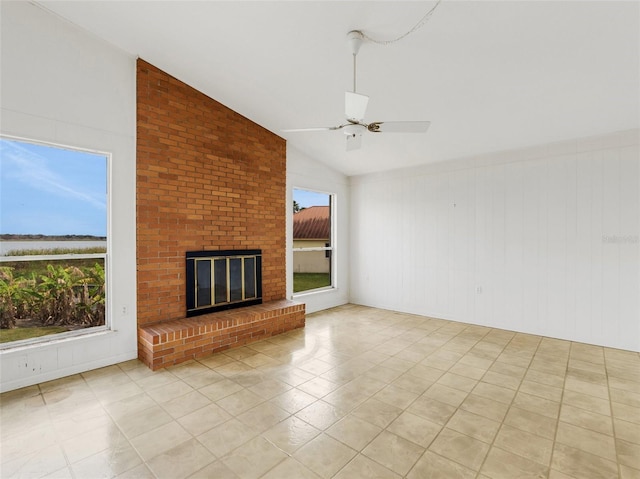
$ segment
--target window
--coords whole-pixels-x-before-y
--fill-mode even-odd
[[[300,189],[293,189],[293,207],[294,211],[293,220],[293,292],[297,293],[332,287],[334,283],[333,273],[334,247],[334,231],[332,220],[332,194],[323,193]]]
[[[0,136],[0,339],[1,347],[10,347],[38,337],[54,334],[75,335],[89,328],[106,328],[107,219],[107,187],[108,155],[8,138]]]

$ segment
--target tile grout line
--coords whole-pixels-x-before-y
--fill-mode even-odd
[[[120,424],[105,407],[101,402],[101,406],[105,412],[117,427],[120,433],[125,439],[141,460],[141,464],[157,478],[158,477],[156,473],[150,466],[147,459],[143,457],[138,449],[131,440],[147,432],[142,433],[137,436],[130,438],[121,427]],[[156,399],[149,395],[147,389],[141,388],[142,392],[139,394],[143,394],[156,404],[155,405],[159,407],[166,412],[164,408]],[[146,375],[138,379],[134,379],[125,371],[119,368],[140,388],[139,381],[153,376],[155,373],[150,375]],[[172,382],[182,381],[182,380],[169,371],[168,372],[177,380]],[[136,465],[126,471],[119,473],[123,474],[134,469],[140,465]],[[154,389],[166,386],[168,384],[162,384],[154,388],[150,389]],[[161,454],[160,453],[148,459],[150,460]],[[153,429],[154,430],[164,426],[164,424]],[[169,415],[173,421],[178,422],[170,415]]]
[[[571,356],[572,342],[570,342],[569,352],[566,363],[564,373],[562,390],[559,403],[560,404],[560,408],[558,412],[558,417],[556,421],[556,425],[555,430],[552,447],[552,452],[550,460],[550,465],[549,469],[551,470],[551,468],[556,451],[557,439],[560,423],[560,419],[566,387],[566,383],[568,374],[568,369],[569,361]],[[570,474],[560,471],[564,474],[568,475]]]
[[[498,355],[492,360],[491,364],[485,371],[481,378],[477,380],[477,383],[472,390],[468,392],[465,398],[460,405],[456,407],[456,411],[455,411],[443,426],[440,432],[445,429],[447,425],[455,415],[460,409],[460,407],[468,397],[473,391],[478,384],[482,382],[482,379],[490,369],[497,361],[497,359],[504,350],[506,346],[503,346]],[[486,460],[486,458],[491,449],[492,445],[489,445],[489,448],[480,465],[479,466],[477,471],[475,471],[475,478],[479,477],[482,468]],[[492,332],[496,328],[490,328],[481,338],[477,340],[473,347],[468,350],[470,351]],[[463,465],[456,461],[446,458],[449,460],[457,464],[459,464],[468,469],[471,469],[464,465]],[[472,437],[465,434],[462,434],[468,437]],[[498,431],[495,435],[497,436]],[[459,362],[457,360],[456,364]],[[505,415],[506,417],[506,412]],[[435,437],[434,440],[435,442]]]
[[[611,422],[613,435],[614,449],[616,456],[616,465],[618,477],[622,477],[621,470],[619,455],[618,450],[618,443],[616,433],[616,429],[614,417],[613,405],[613,401],[611,395],[611,388],[609,382],[609,373],[607,365],[607,359],[606,354],[604,348],[603,349],[604,366],[607,386],[607,392],[609,403],[609,411],[611,415]]]
[[[498,436],[504,425],[504,422],[508,414],[512,407],[516,397],[519,391],[523,381],[533,361],[542,342],[542,338],[540,338],[536,347],[535,351],[531,357],[523,377],[520,381],[518,387],[515,392],[503,417],[499,427],[490,445],[489,444],[489,449],[483,460],[481,465],[476,474],[476,478],[479,478],[481,473],[482,468],[485,464],[491,449],[495,447],[502,450],[502,449],[495,445],[495,441]],[[500,355],[498,355],[492,364],[492,365],[496,363],[497,359]],[[508,342],[508,344],[512,342],[513,338]],[[505,350],[506,346],[504,347],[501,353]],[[550,471],[550,463],[548,468]],[[515,333],[514,336],[515,337],[517,333]]]
[[[38,388],[39,394],[42,398],[42,400],[47,412],[47,416],[50,424],[50,427],[54,430],[57,442],[63,454],[66,464],[66,468],[70,473],[72,478],[75,479],[75,473],[72,467],[71,462],[65,449],[62,445],[62,441],[52,419],[52,415],[48,404],[45,398],[45,393],[42,389],[41,384],[37,384]],[[87,381],[80,375],[85,382]]]
[[[74,479],[76,478],[76,474],[72,463],[66,450],[63,445],[63,441],[59,434],[58,428],[55,427],[51,411],[49,405],[45,399],[45,395],[47,391],[42,392],[41,384],[37,385],[42,396],[43,402],[45,405],[51,426],[54,429],[59,446],[62,451],[66,461],[68,470],[69,470],[72,477]],[[101,405],[95,393],[86,379],[82,373],[77,373],[77,376],[79,376],[84,384],[91,393],[96,399],[96,403],[100,405],[101,409],[103,409],[102,403]],[[51,390],[47,392],[57,391],[56,389]]]
[[[441,427],[437,434],[434,438],[429,444],[429,445],[425,447],[419,444],[417,444],[410,440],[405,438],[403,438],[416,445],[420,447],[426,449],[415,462],[411,466],[405,475],[401,476],[401,477],[405,478],[414,468],[417,463],[428,450],[429,452],[429,447],[442,431],[446,427],[446,423],[445,425],[441,425]],[[367,444],[363,449],[367,447],[370,444],[384,432],[386,431],[390,433],[395,435],[396,434],[390,431],[387,431],[388,426],[393,423],[396,419],[383,428],[381,428],[381,431],[374,436]],[[422,361],[428,358],[430,354],[432,354],[440,350],[443,346],[456,337],[467,328],[464,328],[461,332],[456,334],[454,337],[450,339],[445,343],[440,346],[434,351],[432,352],[420,361],[415,362],[414,366],[418,364]],[[356,451],[356,456],[353,458],[338,471],[336,473],[333,477],[338,474],[350,463],[358,457],[363,452],[359,451]],[[451,322],[447,320],[442,320],[447,322],[446,323],[431,331],[425,337],[429,336],[430,334],[439,330],[451,323]],[[389,358],[396,357],[399,353],[403,351],[409,347],[419,342],[419,340],[416,340],[408,346],[397,353],[390,356]],[[404,412],[406,412],[410,406],[422,396],[426,390],[422,394],[417,397],[406,407],[401,410]],[[374,459],[368,457],[370,456],[363,455],[386,469],[391,470],[388,468]],[[356,406],[343,417],[346,417],[350,414],[358,407]],[[449,370],[444,371],[441,377],[448,372],[451,368],[447,369]],[[432,385],[438,383],[435,381],[426,389],[428,390]],[[407,369],[400,376],[405,374],[409,374]],[[376,393],[368,398],[370,399],[374,397]],[[431,451],[433,454],[438,454],[432,451]],[[392,383],[387,383],[387,386],[391,384]],[[480,341],[478,340],[475,344],[476,344]],[[349,448],[350,446],[344,444]],[[397,474],[394,470],[392,472]],[[444,457],[443,455],[439,457]],[[343,444],[342,442],[336,439]],[[446,458],[444,459],[451,460]],[[488,334],[488,332],[484,335]],[[457,360],[456,362],[455,364],[457,364]],[[404,389],[405,388],[399,388]],[[456,410],[457,412],[457,407]],[[398,436],[401,437],[403,436]]]
[[[430,449],[431,446],[439,436],[446,427],[451,419],[460,408],[458,405],[455,410],[449,418],[445,423],[446,424],[441,425],[440,429],[433,439],[425,449],[425,452],[416,460],[407,473],[408,475],[415,467],[415,466],[426,452],[430,452],[439,456],[447,460],[460,465],[465,468],[470,469],[466,466],[456,461],[441,455],[434,451]],[[459,358],[456,362],[445,371],[443,373],[437,380],[433,382],[430,386],[409,405],[405,410],[406,410],[426,392],[432,386],[437,383],[437,381],[451,370],[451,368],[457,364],[461,358]],[[473,325],[467,325],[467,326],[446,342],[438,347],[435,351],[430,354],[432,354],[442,349],[444,345],[445,345],[461,334],[464,330]],[[473,346],[466,351],[468,352],[461,356],[464,357],[472,349],[494,329],[490,328],[480,339],[476,340]],[[446,324],[441,326],[432,332],[439,331],[442,327],[446,326]],[[465,401],[466,399],[471,392],[466,392]],[[447,320],[447,325],[454,322],[448,321]],[[477,383],[481,382],[478,379]],[[427,356],[425,359],[429,357]],[[439,400],[433,399],[437,401]],[[455,373],[450,373],[453,374]],[[451,388],[454,389],[456,388]]]
[[[573,358],[577,361],[582,361],[582,354],[587,362],[595,361],[595,355],[588,356],[591,351],[587,348],[583,349],[580,347],[581,343],[559,340],[556,345],[553,338],[549,338],[553,341],[545,342],[546,337],[532,335],[531,339],[535,339],[537,343],[532,342],[530,344],[526,335],[519,339],[518,337],[519,333],[510,331],[511,335],[509,340],[505,344],[503,338],[499,336],[495,337],[496,342],[486,340],[488,335],[491,335],[493,331],[499,332],[506,331],[494,328],[489,328],[479,325],[466,325],[462,329],[456,328],[449,328],[449,324],[455,324],[455,322],[438,320],[440,324],[432,330],[421,328],[424,331],[418,331],[415,327],[412,329],[410,320],[388,321],[384,321],[386,316],[379,316],[375,316],[375,320],[381,319],[384,326],[377,331],[381,333],[374,341],[360,341],[353,347],[349,349],[346,345],[348,341],[342,337],[338,338],[338,343],[332,343],[330,339],[322,334],[316,338],[319,346],[319,351],[323,351],[328,354],[327,349],[334,345],[334,350],[339,351],[335,353],[336,357],[341,356],[337,362],[329,362],[333,365],[333,369],[338,369],[349,361],[360,358],[371,359],[370,353],[378,347],[390,341],[394,341],[393,345],[390,344],[388,350],[390,351],[399,346],[403,349],[396,350],[392,356],[385,355],[385,357],[392,358],[396,357],[403,360],[411,363],[413,368],[431,355],[442,353],[438,358],[434,358],[442,363],[438,364],[439,374],[438,379],[433,382],[425,380],[424,383],[430,383],[426,390],[419,394],[415,393],[416,397],[412,399],[411,396],[404,395],[398,396],[402,401],[402,405],[408,398],[410,401],[406,407],[399,407],[400,411],[399,415],[404,413],[421,397],[440,380],[444,381],[441,385],[454,384],[457,386],[452,388],[465,394],[461,403],[455,407],[453,412],[443,425],[437,424],[438,427],[437,432],[429,444],[425,446],[417,445],[424,448],[424,452],[411,465],[404,477],[410,476],[412,471],[416,470],[416,465],[427,451],[450,462],[453,467],[458,463],[462,467],[469,468],[463,464],[439,454],[429,449],[433,443],[447,426],[450,422],[452,417],[458,412],[463,411],[483,417],[483,414],[478,414],[461,408],[472,393],[473,395],[475,389],[478,385],[483,383],[483,379],[499,362],[502,367],[497,369],[494,373],[507,374],[513,379],[518,375],[512,376],[513,373],[518,373],[518,370],[514,368],[510,369],[505,367],[511,364],[521,367],[522,363],[518,355],[526,353],[524,359],[528,355],[528,364],[524,369],[523,375],[519,378],[517,387],[513,389],[513,395],[508,404],[502,403],[505,413],[501,420],[497,421],[498,425],[497,431],[490,443],[484,443],[488,445],[487,453],[483,458],[478,470],[474,471],[476,479],[483,475],[482,468],[487,464],[488,456],[492,449],[496,448],[501,451],[503,449],[496,445],[497,438],[502,428],[506,426],[506,419],[509,412],[515,409],[519,409],[523,406],[516,406],[515,401],[519,394],[533,395],[530,399],[536,399],[532,397],[535,396],[548,400],[547,397],[555,402],[558,396],[557,385],[559,377],[553,379],[550,375],[557,376],[559,374],[553,363],[564,356],[565,361],[561,389],[559,396],[558,403],[559,408],[554,423],[545,422],[545,430],[551,432],[551,426],[555,423],[555,428],[553,432],[553,438],[551,441],[551,452],[547,470],[550,475],[553,470],[552,466],[554,458],[561,458],[560,453],[556,454],[556,446],[561,445],[557,442],[559,435],[559,428],[562,423],[574,425],[571,423],[567,423],[568,417],[564,422],[561,418],[564,397],[570,397],[565,393],[587,391],[579,394],[584,395],[584,401],[590,398],[598,398],[603,396],[602,390],[597,386],[604,378],[606,385],[609,404],[607,405],[603,403],[599,399],[598,411],[606,410],[608,405],[609,415],[609,419],[612,429],[615,454],[616,470],[618,475],[626,471],[628,467],[619,461],[620,455],[625,450],[620,448],[626,442],[620,439],[620,447],[617,440],[616,430],[620,429],[621,434],[625,432],[623,429],[615,427],[613,399],[613,391],[618,389],[612,387],[612,383],[619,378],[631,377],[630,381],[640,384],[640,383],[634,376],[630,376],[626,369],[627,365],[626,360],[629,367],[635,366],[639,357],[637,354],[630,358],[613,355],[610,358],[603,353],[609,348],[599,346],[598,350],[604,357],[604,365],[605,373],[604,377],[588,376],[584,376],[580,374],[582,370],[578,362],[576,367],[572,365]],[[63,383],[46,385],[38,384],[34,392],[34,396],[40,396],[47,415],[42,416],[51,427],[55,416],[58,423],[58,427],[53,427],[57,444],[59,444],[61,451],[64,455],[64,463],[68,472],[72,478],[78,477],[78,473],[75,472],[69,458],[75,456],[82,457],[76,452],[81,452],[85,449],[76,450],[70,450],[70,457],[63,446],[59,435],[59,431],[63,434],[73,434],[74,439],[85,432],[77,433],[75,429],[65,433],[66,430],[60,429],[63,424],[61,421],[65,416],[58,420],[59,415],[63,414],[73,409],[64,408],[65,403],[61,401],[65,394],[51,394],[52,403],[48,405],[44,398],[46,394],[56,392],[59,390],[67,389],[72,391],[76,388],[79,388],[77,392],[87,396],[89,402],[92,401],[91,396],[95,399],[100,397],[101,391],[103,391],[103,377],[107,382],[112,381],[117,384],[112,387],[117,388],[121,381],[115,381],[115,379],[120,379],[120,377],[113,376],[110,372],[105,370],[105,375],[90,375],[86,373],[80,373],[76,377],[78,381],[69,381],[69,384]],[[350,407],[340,418],[333,422],[328,426],[320,430],[319,434],[323,434],[334,439],[336,441],[355,451],[355,455],[344,464],[333,475],[339,475],[344,468],[351,464],[361,455],[365,458],[370,459],[369,456],[362,455],[361,451],[365,448],[385,431],[392,432],[388,429],[397,417],[384,427],[370,440],[366,444],[364,447],[359,450],[346,444],[341,440],[329,435],[327,431],[336,424],[343,420],[356,410],[363,403],[372,399],[379,399],[374,396],[394,382],[395,378],[389,382],[386,378],[379,380],[384,384],[380,389],[376,389],[373,393],[367,394],[365,399]],[[464,381],[457,382],[453,377],[447,376],[447,380],[441,379],[446,375],[460,376],[462,379],[467,377],[450,370],[458,365],[464,365],[473,367],[473,364],[468,364],[459,362],[465,357],[469,358],[468,362],[472,363],[473,356],[472,349],[480,344],[486,344],[487,348],[480,348],[477,352],[478,361],[483,358],[482,354],[486,352],[489,357],[489,353],[493,356],[492,360],[480,364],[486,367],[478,380],[473,377],[468,378],[474,380],[475,384],[471,390],[467,392],[468,384]],[[272,370],[270,366],[264,365],[252,366],[248,363],[256,363],[257,360],[245,363],[243,359],[236,359],[229,357],[230,361],[246,364],[249,369],[246,373],[255,373],[275,380],[282,381],[281,374],[288,374],[281,367],[288,364],[289,370],[294,370],[299,361],[292,359],[289,354],[289,362],[277,359],[277,364],[272,365],[276,368]],[[119,424],[114,420],[112,415],[107,410],[104,404],[100,401],[96,401],[99,409],[96,409],[96,413],[101,412],[113,422],[119,432],[119,437],[128,444],[141,460],[141,464],[128,468],[127,471],[121,471],[120,474],[124,474],[129,471],[137,468],[143,466],[150,475],[158,477],[153,471],[149,469],[146,461],[140,457],[138,452],[129,439],[124,433]],[[242,376],[243,372],[238,372],[236,368],[229,368],[227,372],[236,371],[228,376],[223,376],[220,380],[229,380],[240,386],[243,390],[249,390],[257,379],[250,375],[246,376]],[[148,392],[163,388],[163,383],[156,381],[149,381],[149,385],[157,384],[151,389],[142,389],[131,396],[139,395],[145,395],[152,400],[152,405],[156,405],[166,412],[170,411],[164,407],[165,402],[159,402],[164,398],[169,397],[169,393],[151,396]],[[134,368],[129,369],[130,364],[128,362],[125,366],[118,365],[119,369],[117,371],[124,373],[133,384],[137,384],[147,378],[147,375],[142,375],[142,371],[139,371]],[[299,351],[305,354],[307,359],[311,356],[308,349],[294,339],[301,337],[298,335],[291,335],[294,342],[285,344],[279,344],[275,347],[281,347]],[[284,452],[285,456],[268,470],[261,473],[261,477],[266,474],[268,475],[274,468],[278,467],[285,461],[293,456],[277,446],[270,440],[263,436],[264,431],[253,437],[261,437],[271,444],[279,450]],[[350,383],[358,378],[362,379],[366,376],[367,379],[376,379],[375,374],[367,375],[368,373],[375,372],[376,368],[379,363],[374,363],[376,364],[365,371],[358,374],[345,382],[340,382],[337,389]],[[555,384],[554,390],[543,390],[538,394],[531,392],[525,392],[522,388],[526,380],[528,383],[527,388],[534,392],[536,389],[535,384],[544,385],[550,385]],[[576,422],[575,427],[585,431],[596,432],[600,431],[604,425],[599,423],[594,425],[603,426],[595,430],[595,426],[589,422],[585,423],[581,423]],[[588,451],[582,449],[581,442],[577,442],[570,438],[566,438],[562,440],[566,443],[567,447],[576,448],[581,452],[588,453]],[[310,377],[296,385],[285,382],[291,389],[298,389],[302,385],[321,377],[319,374],[314,373]],[[430,350],[431,345],[427,341],[423,344],[424,348],[417,347],[420,340],[428,338],[431,334],[437,336],[438,341],[434,341],[432,344],[437,345],[434,350]],[[506,384],[513,384],[513,381],[501,376],[490,376],[489,380],[495,381],[495,385]],[[168,372],[174,376],[172,381],[168,382],[173,385],[173,381],[179,381],[192,387],[195,392],[201,389],[191,385],[185,381],[181,374],[173,374],[170,369]],[[537,410],[548,411],[545,406],[545,402],[536,403],[532,402],[527,402],[523,405],[527,407],[529,403],[533,407],[531,410],[532,413]],[[76,404],[80,405],[88,403],[80,397],[74,395],[70,397],[68,404],[73,408]],[[222,466],[221,458],[213,454],[209,457],[213,459],[199,470],[204,469],[219,461]],[[316,396],[316,394],[312,394],[314,399],[312,403],[304,407],[307,407],[320,401],[329,394],[336,390],[336,388],[320,397]],[[481,337],[478,333],[479,338],[474,336],[475,331],[471,330],[475,326],[487,329]],[[339,317],[331,317],[328,326],[331,328],[339,326]],[[580,410],[588,411],[596,414],[593,409],[586,409],[586,405],[591,404],[590,402],[577,402],[584,406],[575,406]],[[349,329],[347,337],[352,333],[366,330],[366,327],[359,326],[355,324],[353,330]],[[287,410],[287,417],[277,422],[278,424],[288,418],[297,417],[298,412],[304,408],[292,413]],[[575,385],[571,383],[572,379],[581,379],[583,376],[589,384],[576,383]],[[257,394],[261,397],[260,405],[271,401],[261,394]],[[562,354],[563,343],[568,343],[568,354]],[[531,369],[538,356],[541,362],[535,369]],[[314,328],[308,332],[314,334],[322,331],[322,328]],[[372,384],[360,384],[366,387],[367,391],[373,390]],[[392,332],[394,328],[398,331],[395,336],[391,336],[383,334]],[[208,370],[215,372],[215,369],[203,363],[196,362],[203,365]],[[624,402],[624,404],[634,404],[627,401],[627,396],[619,396]],[[605,456],[600,456],[600,450],[596,450],[596,453],[590,453],[599,458],[605,458]],[[569,468],[569,473],[562,473],[568,476],[574,476],[573,468]],[[302,376],[295,378],[292,375],[293,382],[297,383],[303,378]],[[423,354],[430,349],[429,355],[423,357],[419,360],[415,360]],[[413,340],[409,336],[412,331],[419,339]],[[414,373],[425,373],[428,377],[428,370],[418,370]],[[524,434],[528,431],[517,426],[515,429],[520,431]],[[181,387],[176,389],[172,389],[173,394],[181,392]],[[474,429],[468,429],[465,425],[464,429],[475,435]],[[401,371],[399,377],[408,372],[411,368]],[[173,422],[177,422],[179,420],[174,418],[172,414],[168,414]],[[58,471],[62,468],[60,457],[58,460]],[[470,369],[468,372],[473,376],[478,372]],[[522,454],[514,452],[513,454],[521,458],[525,457]],[[412,392],[408,389],[400,388],[401,391],[395,391],[399,393],[402,391]],[[530,430],[538,430],[535,426],[536,420],[530,423],[535,428]],[[93,453],[87,458],[101,454],[103,452]],[[526,459],[535,463],[539,463],[536,460],[526,457]],[[86,459],[84,458],[76,460],[76,465]],[[566,390],[567,384],[572,385],[572,390]],[[217,402],[207,397],[211,405]],[[548,437],[535,434],[530,432],[527,434],[534,434],[535,437]],[[395,364],[396,368],[404,365],[399,362]],[[285,357],[278,353],[274,357],[280,358]],[[457,392],[455,395],[452,389],[450,392],[454,397],[458,397]],[[116,450],[110,447],[107,450],[113,453]],[[231,414],[231,418],[237,419],[238,415]],[[532,377],[528,377],[529,372],[536,373]],[[75,421],[82,418],[78,416],[73,416]],[[587,387],[590,383],[594,386],[591,390]],[[459,433],[467,437],[474,438],[465,433]],[[316,470],[308,467],[302,463],[305,468],[314,471]],[[438,344],[441,339],[446,339],[446,342]],[[306,424],[311,424],[304,420],[299,418],[298,419]],[[194,434],[188,431],[191,438],[195,438]],[[259,350],[255,350],[257,354],[265,354]],[[362,363],[354,364],[358,370],[358,366],[362,366]],[[312,355],[310,360],[314,360],[317,357]],[[124,392],[131,394],[129,387],[128,389]],[[522,423],[522,427],[527,427],[527,423]],[[61,409],[56,408],[59,401]],[[446,388],[438,392],[445,392],[446,397]],[[578,376],[572,376],[572,370]],[[494,353],[494,346],[499,352]],[[393,406],[394,402],[388,403],[382,401]],[[626,408],[623,414],[628,414]],[[409,387],[410,380],[405,386]],[[598,414],[604,415],[607,413],[603,412]],[[608,367],[611,366],[611,375]],[[588,368],[583,371],[592,371]],[[189,473],[196,473],[199,471],[193,471]],[[454,335],[450,337],[448,335],[453,333]],[[345,356],[343,352],[349,352]],[[620,382],[619,384],[623,385],[626,383]],[[180,393],[178,397],[184,397]],[[264,341],[270,340],[265,337]],[[542,415],[547,416],[545,411]],[[385,465],[380,466],[388,469]],[[533,344],[537,345],[532,349]],[[414,389],[418,390],[423,386]],[[112,403],[112,400],[105,405]],[[608,436],[608,433],[601,433]],[[407,440],[413,443],[412,439]],[[543,354],[543,350],[548,352]],[[501,359],[501,355],[506,357]],[[501,392],[496,389],[496,393]],[[577,399],[582,399],[576,395]],[[128,412],[124,408],[123,412]],[[116,412],[121,409],[113,410]],[[469,424],[474,425],[473,421]],[[404,436],[399,434],[400,438]],[[172,447],[177,446],[174,443]],[[469,347],[470,343],[474,344]],[[555,354],[562,353],[558,356]],[[560,363],[558,366],[563,367]],[[491,400],[488,396],[486,399]],[[557,469],[556,472],[562,471]],[[443,353],[451,353],[450,355]],[[577,371],[573,370],[577,367]],[[490,385],[493,383],[485,383]],[[436,398],[432,400],[438,401]],[[334,407],[331,403],[327,403]],[[377,460],[373,460],[378,464]],[[393,396],[388,397],[393,399]],[[524,410],[529,412],[529,409]],[[495,338],[488,338],[493,340]],[[15,427],[13,423],[10,424]],[[246,346],[250,349],[253,348]],[[268,353],[267,356],[271,357]],[[213,384],[218,381],[214,381]],[[506,386],[501,387],[506,388]]]
[[[436,440],[439,435],[447,426],[453,416],[460,410],[460,406],[464,403],[464,399],[461,404],[457,406],[454,412],[444,425],[443,424],[439,432],[430,444],[429,447]],[[480,339],[476,340],[473,346],[474,347],[469,348],[469,349],[465,355],[469,353],[475,346],[482,342],[482,340],[488,336],[491,332],[495,330],[495,328],[488,328],[488,330]],[[471,470],[469,467],[454,460],[446,457],[438,453],[427,448],[430,452],[446,459],[447,460],[459,465],[467,469]],[[491,364],[485,371],[485,372],[482,377],[484,377],[484,376],[497,361],[497,359],[504,350],[506,346],[503,346],[498,355],[492,360]],[[477,471],[474,471],[476,475],[476,477],[478,477],[480,473],[480,471],[486,459],[486,455]],[[442,347],[461,333],[464,329],[462,331],[441,346],[437,349],[443,348]],[[465,401],[469,395],[473,392],[473,388],[471,391],[467,392],[467,394],[465,397]],[[464,433],[458,433],[470,438],[472,439],[476,439]],[[481,378],[477,380],[477,384],[474,387],[481,382],[482,382],[482,378]],[[450,371],[451,367],[453,367],[452,365],[443,375]],[[453,365],[458,364],[459,360]],[[489,342],[491,344],[495,344],[497,343],[493,343]],[[437,381],[433,383],[436,385]],[[485,328],[487,327],[483,326],[481,327]],[[458,431],[453,430],[457,433]],[[485,441],[481,441],[479,442],[483,442]],[[456,373],[451,373],[454,374]],[[489,384],[491,383],[486,383]],[[475,413],[470,413],[473,414]]]

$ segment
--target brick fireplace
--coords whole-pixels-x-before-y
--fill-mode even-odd
[[[162,322],[181,321],[186,318],[186,287],[185,256],[187,251],[222,250],[262,250],[262,309],[271,302],[277,302],[278,310],[284,307],[286,280],[285,263],[286,165],[286,146],[284,140],[143,60],[137,61],[137,313],[139,332],[139,350],[144,347],[142,329],[146,327],[156,327]],[[304,308],[291,304],[296,314],[285,329],[304,325]],[[172,364],[198,356],[198,351],[180,356],[174,350]],[[237,342],[242,344],[259,338],[259,333]],[[283,327],[272,329],[266,327],[264,335],[282,331]],[[149,364],[149,351],[138,353]],[[199,321],[217,321],[200,315]],[[155,364],[152,353],[150,363]]]

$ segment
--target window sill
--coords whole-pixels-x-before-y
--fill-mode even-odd
[[[306,296],[329,292],[336,291],[339,289],[333,286],[328,286],[326,287],[320,288],[293,293],[292,298],[293,299],[301,298]]]
[[[0,354],[36,348],[51,345],[54,343],[64,342],[99,336],[116,332],[104,326],[98,326],[96,327],[79,330],[60,333],[52,335],[4,343],[0,343]]]

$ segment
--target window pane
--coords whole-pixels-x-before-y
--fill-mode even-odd
[[[330,258],[326,258],[325,251],[293,251],[294,274],[294,293],[304,291],[331,286],[331,265]]]
[[[107,157],[97,154],[0,138],[0,169],[2,221],[0,228],[0,234],[42,235],[46,241],[52,235],[72,238],[74,236],[105,239],[107,223]]]
[[[4,343],[70,330],[105,325],[107,218],[107,157],[100,154],[0,138],[0,292],[0,333]],[[9,260],[6,256],[20,256],[22,261]],[[60,258],[64,254],[75,254],[76,258]],[[36,261],[26,258],[34,255],[41,256]]]
[[[294,189],[293,194],[294,203],[293,228],[293,289],[294,293],[332,286],[332,233],[331,202],[332,198],[330,194],[298,189]],[[307,248],[324,248],[317,251],[299,251]]]
[[[4,343],[92,327],[105,325],[106,290],[105,285],[105,262],[103,258],[89,258],[85,259],[72,259],[0,262],[0,313],[3,327],[0,331],[0,342]]]
[[[318,247],[331,246],[331,195],[307,190],[294,189],[294,205],[293,230],[294,248]]]

